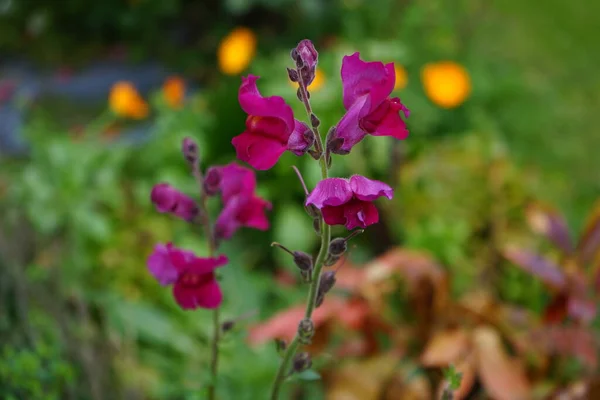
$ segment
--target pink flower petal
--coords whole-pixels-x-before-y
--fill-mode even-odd
[[[220,255],[216,257],[203,258],[201,257],[195,257],[189,261],[186,270],[187,273],[191,273],[203,275],[212,273],[215,269],[223,266],[228,263],[228,258],[224,255]]]
[[[373,201],[378,198],[384,196],[391,200],[393,196],[393,189],[388,185],[382,182],[375,180],[371,180],[365,177],[358,175],[354,175],[349,180],[351,189],[355,197],[364,201]]]
[[[256,188],[256,178],[254,172],[250,169],[239,165],[233,162],[220,168],[220,183],[219,185],[221,190],[223,202],[228,202],[231,197],[242,193],[250,196]]]
[[[274,166],[278,160],[287,148],[286,144],[282,144],[278,141],[262,136],[251,134],[253,133],[245,132],[232,139],[232,143],[236,150],[237,158],[248,163],[257,170],[267,170]]]
[[[379,220],[379,216],[377,208],[372,203],[358,200],[353,200],[343,206],[344,215],[346,220],[345,226],[349,230],[353,229],[357,227],[365,228],[370,225],[377,223]]]
[[[395,83],[395,73],[393,63],[385,65],[380,62],[365,62],[360,59],[360,55],[358,52],[344,57],[342,63],[341,74],[343,86],[343,102],[344,106],[347,110],[357,101],[359,97],[367,95],[371,98],[370,106],[373,110],[390,95],[393,90]]]
[[[341,119],[336,126],[335,137],[344,139],[344,141],[340,149],[346,152],[350,152],[353,146],[360,142],[365,137],[367,133],[361,128],[360,123],[362,117],[368,112],[369,106],[369,96],[363,96],[356,101],[348,110]]]
[[[160,284],[164,286],[174,283],[178,277],[178,271],[171,262],[169,255],[169,246],[167,245],[157,244],[154,249],[153,253],[148,257],[147,262],[148,269]]]
[[[322,215],[326,224],[331,225],[344,225],[346,222],[346,218],[344,215],[344,206],[342,205],[340,206],[326,206],[321,209]]]
[[[177,302],[183,310],[195,309],[199,307],[210,309],[216,308],[221,304],[223,296],[217,281],[213,278],[208,282],[200,286],[188,286],[179,281],[173,286],[173,294]]]
[[[238,99],[242,109],[249,115],[260,117],[273,117],[281,119],[285,124],[287,128],[287,132],[291,132],[294,128],[294,123],[293,112],[290,106],[286,104],[283,98],[278,96],[263,97],[257,89],[256,82],[260,77],[248,74],[248,77],[242,77],[242,83],[239,90]]]
[[[370,116],[368,116],[361,122],[363,127],[370,125],[374,128],[368,130],[371,135],[378,136],[391,136],[397,139],[402,140],[407,138],[409,134],[405,121],[401,117],[399,113],[401,111],[405,108],[397,97],[393,99],[387,99],[380,105],[381,115],[377,116],[375,120],[369,120]]]
[[[239,228],[244,227],[248,227],[261,230],[266,230],[270,226],[264,210],[272,208],[270,203],[256,196],[250,197],[245,197],[240,195],[231,198],[225,205],[217,219],[215,225],[215,233],[218,238],[223,239],[228,239],[232,237]]]
[[[348,202],[352,197],[352,191],[348,180],[340,178],[329,178],[319,182],[313,191],[311,192],[306,201],[306,205],[312,204],[320,209],[326,206],[337,206]]]
[[[255,196],[248,200],[240,212],[239,218],[242,222],[244,226],[260,230],[267,230],[269,227],[269,222],[266,214],[266,210],[271,208],[271,203],[259,197]]]

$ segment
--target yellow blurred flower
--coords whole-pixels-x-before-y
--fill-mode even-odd
[[[222,72],[229,75],[235,75],[240,73],[245,70],[252,60],[256,51],[257,40],[255,34],[248,28],[241,27],[233,30],[220,42],[217,55],[219,67]]]
[[[134,86],[129,82],[121,81],[114,84],[109,95],[109,106],[112,111],[119,116],[137,119],[142,119],[147,117],[149,113],[149,108],[147,104],[139,94]]]
[[[320,89],[324,84],[326,80],[324,72],[320,69],[318,67],[315,71],[315,77],[311,83],[308,87],[312,93]],[[297,88],[298,84],[288,80],[288,83],[295,88]]]
[[[176,109],[181,107],[183,103],[185,96],[185,82],[179,77],[174,76],[168,78],[163,85],[163,94],[166,101],[169,106]]]
[[[324,84],[326,79],[325,80],[325,75],[321,69],[317,68],[315,72],[315,77],[311,83],[308,87],[311,91],[316,91],[320,89]]]
[[[394,63],[395,77],[395,81],[394,90],[399,90],[404,89],[407,85],[408,81],[408,77],[406,69],[401,65],[395,64]]]
[[[458,106],[464,102],[470,94],[471,90],[471,85],[470,78],[464,67],[451,61],[442,61],[444,62],[431,63],[424,66],[421,72],[421,76],[424,88],[426,94],[432,102],[443,108],[453,108]]]

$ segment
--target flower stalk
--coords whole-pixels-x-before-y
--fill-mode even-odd
[[[328,250],[331,238],[331,227],[325,223],[322,216],[320,216],[320,226],[322,227],[320,231],[321,241],[320,249],[314,264],[314,271],[312,275],[312,280],[310,284],[305,313],[305,319],[310,320],[314,311],[320,282],[321,273]],[[282,384],[285,379],[288,375],[291,363],[301,343],[299,333],[297,333],[287,348],[277,372],[272,388],[271,395],[272,400],[278,400]],[[323,140],[319,132],[318,124],[311,124],[315,139],[315,147],[319,156],[318,160],[320,164],[322,179],[328,179],[328,166],[325,158]],[[305,107],[309,119],[314,115],[310,104],[307,86],[302,78],[302,74],[298,73],[299,77],[298,81],[300,98]]]
[[[200,192],[199,213],[206,240],[207,240],[209,257],[213,257],[216,255],[217,245],[215,238],[214,231],[207,207],[207,202],[208,196],[205,189],[205,180],[200,165],[200,160],[196,143],[191,140],[184,140],[182,150],[184,157],[192,169],[192,173],[197,183]],[[212,311],[213,331],[211,342],[211,346],[210,369],[211,377],[208,389],[208,400],[214,400],[216,397],[219,357],[219,343],[221,336],[220,307],[217,307]]]

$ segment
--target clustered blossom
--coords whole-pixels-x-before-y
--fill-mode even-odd
[[[173,285],[173,294],[178,304],[184,309],[194,309],[200,307],[210,309],[218,307],[222,300],[222,293],[214,274],[215,269],[226,264],[229,260],[223,255],[213,258],[203,258],[195,256],[193,252],[180,249],[169,243],[165,245],[157,244],[153,252],[149,257],[147,262],[149,270],[162,286]]]
[[[285,151],[290,151],[297,155],[303,155],[313,143],[314,139],[307,125],[295,119],[291,108],[282,97],[277,96],[263,97],[258,90],[255,82],[260,78],[250,74],[247,78],[243,78],[238,97],[241,107],[248,115],[246,122],[246,130],[241,134],[233,138],[232,143],[236,150],[237,157],[241,160],[246,162],[258,170],[267,170],[274,166],[278,160]]]
[[[217,239],[229,239],[240,227],[247,227],[262,230],[267,230],[269,226],[266,210],[271,208],[271,203],[255,195],[256,185],[256,179],[253,171],[233,163],[223,166],[211,167],[207,172],[207,177],[219,184],[213,186],[215,195],[217,190],[221,192],[221,196],[224,206],[215,223],[215,235]]]
[[[325,222],[329,225],[343,225],[350,230],[357,227],[364,228],[379,221],[378,209],[371,203],[376,199],[383,196],[392,199],[393,191],[391,187],[383,182],[372,180],[362,176],[354,175],[350,179],[336,178],[330,178],[320,181],[307,198],[306,205],[313,205],[321,211]]]
[[[250,75],[243,77],[238,96],[240,106],[247,115],[244,131],[232,139],[237,157],[258,170],[271,169],[287,150],[299,156],[309,152],[316,159],[325,159],[328,168],[331,154],[345,155],[367,135],[392,137],[401,140],[409,136],[404,118],[409,117],[409,111],[397,97],[390,97],[395,85],[395,72],[393,63],[369,62],[361,60],[358,52],[343,58],[341,73],[343,88],[343,103],[346,113],[330,131],[325,143],[317,136],[319,121],[310,108],[307,89],[314,78],[319,56],[310,40],[302,40],[291,54],[297,69],[288,69],[288,77],[299,85],[298,95],[310,113],[309,124],[296,120],[292,108],[279,96],[262,96],[257,87],[258,76]],[[229,239],[242,227],[265,230],[270,226],[265,212],[271,208],[271,203],[256,195],[256,177],[252,170],[234,163],[208,168],[205,174],[201,174],[195,142],[187,138],[183,146],[184,157],[200,177],[201,197],[220,196],[222,208],[211,231],[214,244]],[[379,213],[373,202],[380,197],[393,198],[393,190],[388,184],[357,175],[347,178],[328,178],[319,182],[307,196],[305,206],[312,218],[323,218],[324,223],[330,225],[343,225],[348,229],[365,228],[379,221]],[[179,249],[170,244],[157,246],[148,260],[148,268],[161,285],[172,285],[175,298],[182,308],[214,308],[220,305],[222,297],[214,272],[216,268],[227,263],[227,257],[201,258],[188,251]],[[204,223],[207,219],[196,201],[166,183],[159,183],[152,189],[151,200],[159,212],[168,213],[189,222]]]
[[[225,256],[205,258],[198,257],[192,252],[177,248],[170,243],[165,245],[159,243],[147,260],[148,269],[161,285],[173,285],[173,296],[182,309],[215,308],[221,304],[223,297],[214,273],[215,269],[226,264],[228,260]],[[233,163],[227,165],[210,167],[206,172],[203,182],[203,191],[205,196],[212,196],[220,193],[223,207],[214,225],[213,240],[217,242],[223,239],[230,239],[237,230],[243,227],[265,230],[270,226],[265,212],[272,207],[270,203],[256,195],[256,178],[252,170]],[[200,222],[203,218],[197,218],[201,211],[195,200],[166,183],[159,183],[153,187],[150,198],[157,210],[162,213],[169,213],[188,222]],[[182,147],[185,158],[194,168],[198,167],[195,143],[191,139],[185,138]]]

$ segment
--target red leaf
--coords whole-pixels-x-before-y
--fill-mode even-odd
[[[299,305],[283,311],[275,315],[265,322],[255,325],[249,329],[248,342],[253,345],[258,345],[277,338],[287,340],[291,340],[297,332],[299,322],[304,318],[305,309],[305,305]],[[328,320],[331,316],[337,312],[342,304],[340,300],[330,296],[325,300],[321,306],[314,311],[312,318],[316,329]]]
[[[583,322],[589,323],[595,318],[596,314],[596,303],[592,301],[579,296],[574,294],[569,297],[567,309],[568,308],[569,317],[570,316]]]
[[[559,355],[576,357],[586,364],[591,369],[595,369],[598,363],[596,351],[598,344],[592,331],[583,327],[571,326],[567,327],[563,326],[550,326],[533,331],[531,335],[532,341],[550,353]]]
[[[562,322],[568,314],[568,303],[569,297],[566,292],[561,292],[553,298],[544,311],[543,319],[544,323],[549,324],[554,324]]]
[[[526,250],[511,247],[504,250],[503,255],[510,261],[520,267],[527,272],[543,280],[546,284],[559,289],[565,286],[567,281],[565,275],[557,264],[539,255]]]

